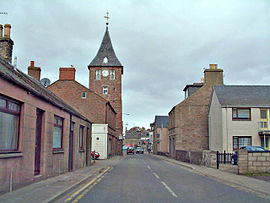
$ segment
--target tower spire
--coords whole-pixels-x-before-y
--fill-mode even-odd
[[[107,11],[106,13],[107,15],[103,17],[105,18],[107,22],[106,21],[106,26],[107,28],[109,24],[108,20],[109,22],[109,12]]]

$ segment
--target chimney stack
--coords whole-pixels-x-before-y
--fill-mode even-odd
[[[31,60],[30,65],[28,68],[28,75],[32,77],[38,81],[40,81],[41,68],[39,67],[35,67],[34,65],[34,61],[32,61]]]
[[[209,64],[209,69],[205,69],[204,74],[205,84],[208,85],[223,85],[223,71],[222,69],[218,69],[218,65],[216,64]]]
[[[71,68],[59,68],[59,80],[75,80],[75,74],[76,70],[72,65]]]
[[[0,56],[4,59],[8,61],[10,64],[12,61],[12,54],[13,46],[14,42],[10,39],[10,33],[11,25],[9,24],[5,24],[4,27],[4,36],[3,33],[3,27],[4,26],[0,25]]]

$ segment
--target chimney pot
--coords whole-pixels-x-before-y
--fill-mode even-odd
[[[30,61],[30,66],[33,67],[34,67],[34,61]]]
[[[1,23],[0,26],[0,37],[3,37],[3,27]]]
[[[10,38],[10,33],[11,25],[9,24],[5,24],[4,27],[4,37],[6,38]]]
[[[209,68],[212,69],[217,69],[218,65],[219,64],[209,64]]]

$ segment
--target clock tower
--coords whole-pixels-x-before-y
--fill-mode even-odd
[[[108,28],[108,22],[107,22],[106,30],[101,44],[96,56],[91,62],[88,67],[89,71],[89,89],[100,95],[104,98],[108,100],[114,109],[116,113],[116,137],[122,136],[122,131],[123,127],[122,120],[122,83],[123,67],[122,65],[116,56],[111,41]]]

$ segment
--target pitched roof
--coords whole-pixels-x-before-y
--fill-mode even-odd
[[[97,54],[88,67],[122,67],[122,65],[116,56],[111,41],[108,29],[108,27],[106,27],[106,30],[100,47]]]
[[[155,116],[155,123],[156,127],[160,127],[167,128],[169,125],[169,116]]]
[[[59,98],[49,90],[42,85],[41,84],[41,83],[17,69],[16,69],[5,60],[0,57],[0,74],[1,78],[3,78],[20,87],[28,91],[34,95],[47,101],[47,102],[52,104],[84,120],[91,122],[62,100]]]
[[[229,106],[239,106],[237,107],[244,106],[242,107],[249,106],[258,106],[256,107],[263,106],[270,106],[270,86],[262,85],[218,85],[213,87],[213,90],[216,94],[219,101],[222,106],[228,105]]]

